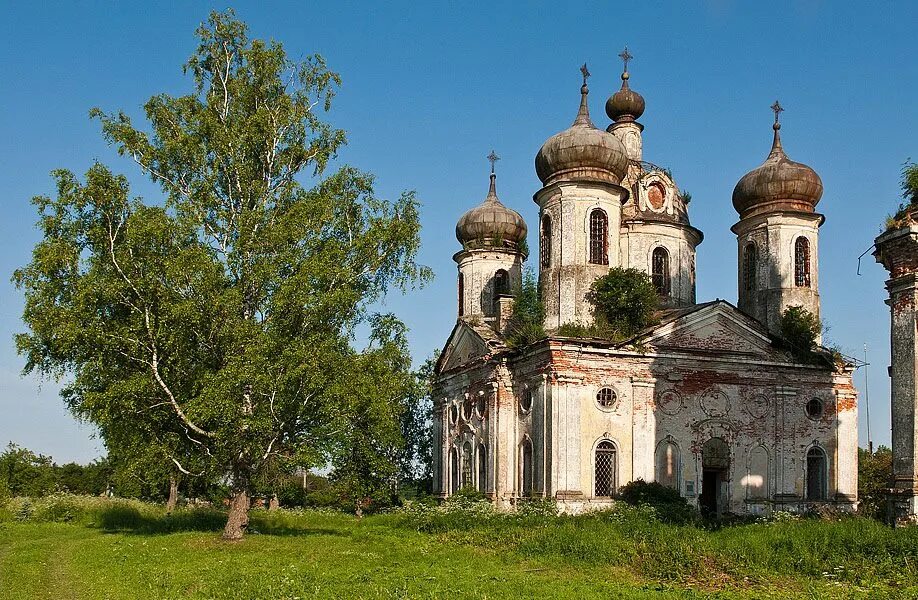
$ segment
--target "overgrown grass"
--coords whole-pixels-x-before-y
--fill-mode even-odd
[[[415,501],[400,510],[359,520],[343,513],[308,511],[252,511],[252,533],[239,545],[219,541],[224,514],[213,508],[182,509],[168,516],[162,507],[128,500],[55,496],[38,500],[14,499],[0,514],[0,597],[219,597],[234,598],[251,597],[652,597],[795,598],[918,598],[918,529],[892,530],[873,520],[849,517],[829,521],[780,515],[773,519],[715,529],[663,523],[653,508],[620,504],[612,510],[577,516],[558,516],[551,502],[530,502],[513,514],[496,512],[487,504],[467,497],[441,506]]]

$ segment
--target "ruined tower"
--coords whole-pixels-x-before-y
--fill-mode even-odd
[[[621,184],[629,163],[626,149],[618,137],[595,127],[589,116],[587,79],[590,73],[584,64],[581,70],[583,78],[579,111],[571,127],[549,138],[540,149],[535,160],[536,173],[544,186],[533,196],[540,209],[539,220],[539,286],[546,313],[545,329],[556,330],[565,323],[591,323],[593,318],[586,296],[593,281],[608,272],[609,268],[620,264],[620,232],[622,204],[629,194]]]
[[[736,234],[738,243],[738,307],[761,322],[773,333],[780,333],[781,314],[790,306],[800,306],[818,317],[820,313],[818,255],[818,234],[825,217],[814,210],[823,193],[823,185],[817,173],[809,166],[789,160],[781,143],[779,115],[783,109],[777,101],[771,106],[775,114],[773,146],[764,163],[741,178],[734,189],[732,201],[741,219],[730,229]]]
[[[522,264],[526,257],[523,245],[527,232],[526,224],[519,213],[503,205],[496,195],[496,176],[494,166],[499,157],[492,151],[488,158],[491,162],[490,184],[488,194],[483,202],[465,213],[456,224],[456,235],[463,248],[452,257],[458,263],[458,317],[466,319],[481,320],[499,330],[504,326],[511,307],[511,292],[521,284],[522,274]]]
[[[893,477],[890,501],[891,517],[896,524],[918,524],[918,447],[915,442],[918,435],[918,344],[918,320],[915,315],[918,304],[918,227],[913,219],[906,219],[905,225],[889,230],[876,238],[874,256],[891,273],[886,285],[891,316],[891,402]]]

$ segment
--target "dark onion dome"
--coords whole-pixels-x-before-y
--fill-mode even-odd
[[[781,123],[775,122],[773,147],[765,162],[742,177],[735,187],[732,198],[734,207],[742,218],[775,211],[815,212],[815,207],[821,198],[823,191],[823,185],[819,176],[813,169],[804,164],[791,161],[784,152],[779,133]]]
[[[638,119],[643,113],[645,109],[645,100],[640,94],[630,89],[628,81],[630,76],[626,70],[621,76],[622,82],[621,90],[610,96],[606,103],[605,110],[610,119],[616,122],[632,122]]]
[[[487,197],[481,204],[465,213],[459,220],[456,227],[456,237],[464,246],[482,243],[486,246],[507,246],[516,249],[527,236],[527,226],[519,213],[503,205],[499,200],[496,194],[496,174],[492,171],[490,178],[490,187]]]
[[[591,123],[587,101],[588,88],[585,82],[581,89],[581,100],[578,114],[571,127],[549,138],[542,146],[535,158],[535,166],[538,177],[544,185],[562,181],[590,180],[619,184],[626,173],[629,162],[625,148],[617,137],[603,130],[598,129]]]

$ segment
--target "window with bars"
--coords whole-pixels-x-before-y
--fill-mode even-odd
[[[472,447],[471,443],[467,442],[463,445],[462,460],[462,483],[461,487],[464,489],[473,487],[473,483],[472,479],[473,469]]]
[[[810,287],[810,249],[809,240],[805,237],[801,236],[796,239],[795,246],[795,285],[798,287]]]
[[[755,244],[751,242],[746,245],[744,250],[743,263],[743,287],[744,291],[749,292],[755,291],[756,287],[757,261],[758,263],[757,248]]]
[[[550,216],[546,215],[542,219],[541,227],[540,248],[540,264],[542,268],[546,268],[550,267],[552,247],[551,249],[552,224]]]
[[[590,214],[589,225],[590,229],[589,262],[593,264],[608,265],[608,219],[605,211],[598,209],[594,209]]]
[[[669,296],[671,292],[670,275],[669,255],[666,249],[662,247],[658,247],[653,250],[651,267],[652,282],[658,293],[662,296]]]
[[[616,471],[616,450],[614,444],[609,441],[601,441],[596,449],[595,456],[595,497],[612,497],[615,493]]]
[[[617,395],[614,389],[608,387],[604,387],[597,392],[596,400],[599,406],[604,409],[610,409],[614,407],[617,401]]]

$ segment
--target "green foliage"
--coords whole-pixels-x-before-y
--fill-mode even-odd
[[[892,479],[892,452],[890,448],[881,445],[872,454],[866,449],[858,447],[858,510],[860,514],[883,521],[887,518],[887,490],[890,486]]]
[[[625,503],[636,506],[648,506],[653,508],[660,520],[667,523],[684,524],[696,522],[698,518],[698,513],[676,489],[661,484],[657,482],[645,482],[641,478],[624,485],[619,492],[619,498]]]
[[[686,191],[683,190],[680,194],[680,198],[682,199],[683,203],[687,205],[691,202],[692,198],[692,194],[690,192]]]
[[[612,267],[608,273],[594,281],[586,298],[592,305],[597,326],[611,338],[621,340],[629,338],[645,327],[653,323],[653,317],[659,303],[659,298],[648,274],[641,270],[630,268]]]
[[[885,228],[887,230],[895,229],[915,222],[918,209],[918,164],[913,163],[908,159],[902,166],[900,181],[900,187],[904,201],[899,204],[897,211],[893,214],[886,217]]]
[[[515,299],[511,316],[509,321],[507,339],[512,346],[521,347],[542,339],[546,336],[544,328],[545,310],[540,298],[538,284],[532,271],[527,269],[523,277],[522,284],[514,292]]]
[[[37,454],[27,449],[19,447],[11,442],[0,456],[0,479],[7,494],[14,496],[43,496],[54,492],[58,486],[58,477],[57,468],[49,456]]]
[[[123,478],[157,486],[179,472],[215,481],[228,475],[234,494],[250,491],[269,473],[332,463],[351,473],[358,453],[373,486],[390,475],[400,447],[399,422],[415,381],[403,342],[404,326],[391,315],[372,316],[369,309],[392,288],[404,289],[427,282],[431,271],[414,261],[419,248],[419,203],[411,191],[392,202],[375,197],[372,176],[345,165],[331,174],[324,171],[344,141],[344,133],[321,120],[341,80],[318,55],[293,62],[279,43],[248,39],[245,25],[228,13],[214,13],[198,31],[199,46],[186,65],[194,89],[185,96],[156,95],[145,104],[147,128],[136,128],[127,114],[92,111],[106,138],[123,155],[130,156],[163,192],[165,203],[132,199],[126,179],[95,163],[82,181],[67,171],[56,171],[57,196],[35,198],[41,235],[29,265],[15,272],[14,282],[25,294],[24,320],[30,331],[16,337],[18,349],[26,358],[26,370],[68,379],[62,394],[73,412],[97,426]],[[353,331],[368,325],[374,344],[363,350],[352,348]]]
[[[805,362],[811,362],[814,358],[815,341],[822,328],[820,320],[812,313],[800,306],[789,306],[782,314],[780,323],[782,338],[796,358]]]
[[[615,337],[615,331],[603,321],[584,324],[579,322],[571,323],[566,323],[560,326],[557,332],[558,336],[577,338],[587,338],[610,339]]]

